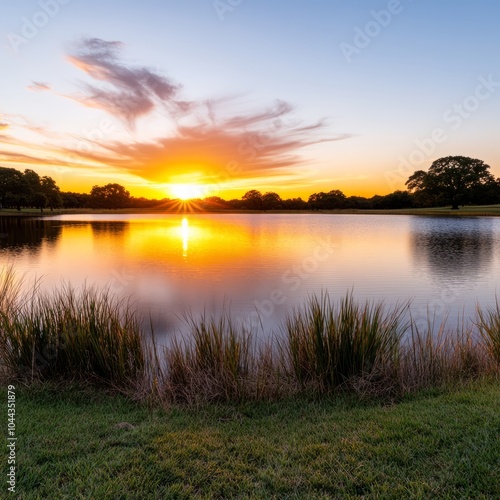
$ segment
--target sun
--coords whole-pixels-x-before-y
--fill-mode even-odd
[[[201,198],[203,190],[201,185],[193,184],[172,184],[169,188],[170,193],[177,199],[186,200],[198,198]]]

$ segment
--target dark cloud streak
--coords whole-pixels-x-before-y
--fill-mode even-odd
[[[158,104],[174,115],[187,112],[190,108],[190,103],[177,99],[181,87],[173,83],[167,78],[144,66],[128,66],[120,60],[120,52],[124,46],[121,42],[113,41],[106,41],[96,38],[81,40],[74,52],[67,57],[69,61],[92,78],[104,83],[100,85],[85,83],[81,84],[82,94],[72,97],[86,106],[100,108],[124,120],[133,129],[136,119],[151,112]]]

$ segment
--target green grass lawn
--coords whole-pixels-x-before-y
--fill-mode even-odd
[[[316,401],[297,398],[277,403],[258,403],[235,406],[206,406],[202,408],[149,409],[121,397],[75,390],[37,389],[18,389],[16,394],[17,450],[18,469],[16,498],[114,498],[183,498],[194,497],[227,498],[500,498],[500,385],[489,383],[452,391],[421,394],[391,406],[357,401],[344,397]],[[121,422],[130,423],[134,428],[117,428]],[[7,498],[5,480],[2,493]]]

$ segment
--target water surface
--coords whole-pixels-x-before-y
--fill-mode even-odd
[[[180,327],[182,311],[190,310],[195,313],[220,311],[223,303],[228,303],[235,318],[248,324],[262,324],[265,330],[278,329],[286,312],[303,303],[309,294],[327,291],[333,297],[340,297],[350,290],[360,299],[383,299],[389,306],[411,298],[413,318],[426,318],[428,310],[439,321],[448,313],[450,325],[456,324],[459,315],[472,316],[477,301],[486,306],[493,305],[500,275],[500,219],[475,217],[465,218],[379,215],[276,214],[173,214],[138,215],[118,214],[114,215],[68,215],[37,219],[0,218],[0,264],[12,263],[18,271],[43,277],[43,285],[50,288],[64,282],[79,286],[85,282],[108,286],[120,296],[133,296],[144,313],[151,316],[158,331],[169,334]]]

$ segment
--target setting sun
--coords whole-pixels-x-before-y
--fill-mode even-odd
[[[176,198],[183,200],[186,200],[203,197],[203,190],[202,186],[195,184],[172,184],[169,189],[170,193]]]

